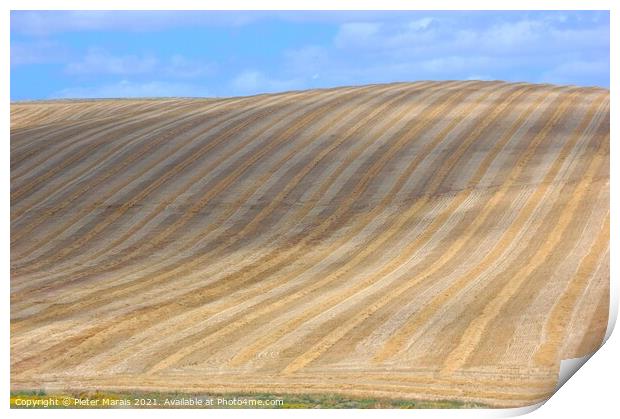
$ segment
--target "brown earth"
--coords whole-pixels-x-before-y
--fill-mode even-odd
[[[230,392],[327,393],[388,398],[473,401],[498,406],[524,406],[549,398],[556,386],[560,360],[589,354],[601,344],[607,325],[609,285],[609,91],[597,88],[473,81],[401,83],[297,92],[230,99],[109,100],[14,103],[11,108],[11,389]]]

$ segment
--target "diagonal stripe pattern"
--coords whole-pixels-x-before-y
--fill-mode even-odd
[[[596,350],[606,330],[609,287],[609,91],[597,88],[474,81],[424,82],[326,89],[227,99],[115,100],[24,103],[11,105],[11,377],[13,389],[91,389],[211,392],[336,393],[354,396],[475,401],[495,406],[525,406],[548,398],[555,388],[560,360]]]

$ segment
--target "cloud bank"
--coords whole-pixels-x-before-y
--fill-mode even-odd
[[[11,13],[11,46],[12,96],[18,98],[38,96],[29,88],[28,78],[36,74],[49,79],[49,91],[40,93],[38,97],[65,97],[69,95],[126,95],[181,96],[203,94],[229,96],[319,87],[400,81],[462,79],[492,79],[549,83],[609,86],[609,14],[605,12],[258,12],[171,12],[123,11],[115,12],[25,11]]]

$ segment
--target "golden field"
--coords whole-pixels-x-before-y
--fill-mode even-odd
[[[372,85],[222,99],[109,100],[28,102],[11,104],[11,389],[287,393],[473,402],[497,406],[524,406],[546,399],[555,391],[560,360],[586,355],[600,346],[607,326],[609,285],[609,91],[605,89],[504,82],[450,81]]]

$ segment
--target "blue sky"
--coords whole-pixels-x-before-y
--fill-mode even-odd
[[[381,11],[371,12],[275,12],[92,11],[12,11],[11,17],[11,100],[94,97],[230,96],[311,88],[399,81],[469,79],[522,81],[609,87],[609,13],[596,11],[434,12],[422,11],[400,12]]]

